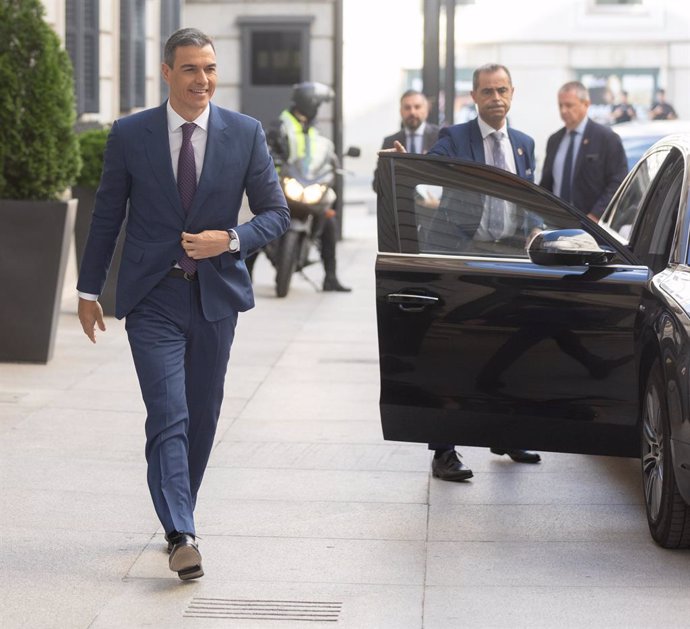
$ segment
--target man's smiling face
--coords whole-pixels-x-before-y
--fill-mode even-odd
[[[217,81],[215,52],[211,44],[203,47],[189,46],[181,46],[176,49],[173,67],[163,64],[162,69],[163,76],[170,89],[170,104],[175,111],[187,121],[193,121],[204,111],[214,93]]]

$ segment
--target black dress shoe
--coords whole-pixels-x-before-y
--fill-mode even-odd
[[[447,450],[439,456],[434,456],[431,467],[433,477],[438,478],[442,480],[458,482],[467,480],[473,477],[473,473],[471,469],[466,466],[460,461],[459,456],[455,450]]]
[[[491,453],[501,456],[507,454],[513,461],[521,463],[528,463],[532,464],[539,463],[541,460],[540,454],[523,450],[501,450],[494,448],[490,448]]]
[[[323,292],[351,292],[351,288],[343,286],[336,277],[325,277],[323,284]]]
[[[204,575],[201,556],[194,536],[190,534],[176,532],[168,536],[168,542],[171,547],[169,561],[170,570],[177,572],[178,576],[181,580],[188,580],[198,578]]]

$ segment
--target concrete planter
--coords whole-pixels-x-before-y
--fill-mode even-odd
[[[2,280],[3,304],[0,310],[0,361],[46,363],[52,358],[59,314],[65,272],[78,202],[75,198],[68,201],[33,201],[0,199],[0,276]]]

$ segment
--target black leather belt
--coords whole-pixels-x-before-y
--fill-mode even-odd
[[[197,281],[197,274],[195,273],[190,275],[190,274],[186,272],[180,268],[174,267],[168,272],[167,276],[177,278],[183,279],[190,282]]]

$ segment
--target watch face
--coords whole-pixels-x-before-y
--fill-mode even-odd
[[[229,251],[234,252],[238,251],[239,247],[239,243],[237,239],[238,238],[235,238],[231,237],[229,244]]]

